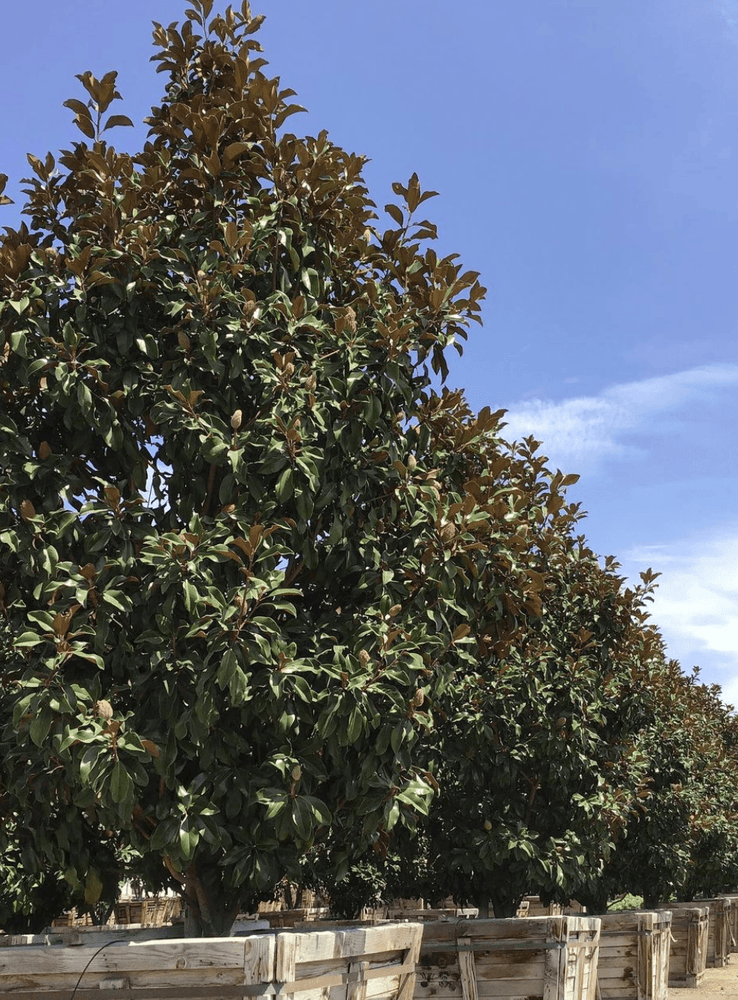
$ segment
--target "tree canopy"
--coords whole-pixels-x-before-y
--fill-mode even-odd
[[[475,274],[423,247],[436,230],[413,214],[427,198],[416,178],[395,187],[401,203],[386,208],[397,227],[380,233],[361,175],[363,160],[334,146],[325,134],[300,139],[285,130],[293,93],[265,75],[249,4],[211,16],[211,1],[193,2],[182,25],[154,26],[159,68],[167,78],[164,99],[151,113],[148,142],[138,156],[115,152],[106,136],[128,120],[108,111],[117,97],[116,74],[79,76],[89,100],[67,102],[84,137],[56,159],[29,157],[28,226],[6,232],[0,247],[2,322],[0,497],[0,593],[10,639],[3,647],[4,806],[27,832],[26,857],[48,857],[86,879],[99,831],[124,829],[137,851],[159,853],[208,930],[223,929],[247,895],[274,883],[328,825],[353,849],[425,807],[432,787],[414,764],[413,745],[424,715],[412,716],[424,686],[447,674],[460,613],[442,594],[445,574],[425,569],[450,543],[444,524],[447,503],[425,461],[420,406],[433,406],[429,368],[445,375],[444,351],[477,315],[483,291]]]

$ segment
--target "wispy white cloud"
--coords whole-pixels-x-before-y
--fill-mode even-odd
[[[698,367],[668,375],[612,386],[596,396],[584,396],[555,401],[540,399],[528,400],[513,405],[506,416],[507,425],[502,435],[510,440],[532,435],[543,442],[545,452],[557,466],[570,468],[576,467],[578,471],[590,471],[607,458],[636,457],[647,453],[639,438],[658,429],[660,420],[697,400],[708,398],[721,388],[738,384],[738,364],[718,364]]]
[[[734,44],[738,45],[738,4],[737,0],[716,0],[718,10],[726,26],[726,35]]]
[[[633,580],[641,569],[650,566],[662,573],[651,610],[653,620],[659,627],[667,643],[669,655],[679,660],[686,671],[695,665],[706,666],[702,680],[721,684],[725,701],[738,705],[738,522],[712,528],[708,534],[675,541],[665,545],[641,547],[626,552],[622,560],[623,569]]]

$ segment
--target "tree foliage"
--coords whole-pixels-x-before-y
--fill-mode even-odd
[[[738,819],[736,737],[736,721],[731,708],[721,700],[719,687],[702,683],[697,672],[686,676],[676,661],[669,661],[662,676],[652,684],[651,715],[638,737],[648,764],[646,793],[603,872],[599,884],[600,897],[628,891],[642,896],[647,906],[674,899],[690,900],[732,891],[738,883]]]
[[[521,897],[532,890],[564,902],[576,894],[585,873],[599,870],[642,793],[647,760],[636,740],[646,715],[651,681],[663,665],[661,639],[647,620],[646,604],[654,582],[650,573],[643,574],[643,586],[629,590],[612,559],[603,566],[576,531],[582,512],[565,501],[565,487],[578,478],[550,472],[534,441],[508,446],[496,436],[485,435],[474,449],[447,434],[433,439],[436,463],[462,467],[462,480],[486,483],[494,515],[494,531],[485,540],[485,560],[471,581],[464,580],[461,595],[470,624],[465,654],[457,653],[460,671],[434,702],[435,725],[426,742],[427,765],[440,786],[425,824],[431,892],[486,906],[491,902],[497,916],[512,916]],[[465,434],[475,421],[463,405],[456,415]],[[516,627],[501,635],[511,615]]]
[[[325,134],[301,139],[286,131],[293,93],[265,74],[248,3],[211,17],[211,1],[193,2],[182,25],[154,26],[158,66],[167,79],[163,101],[151,112],[149,139],[139,155],[120,154],[107,142],[108,129],[127,123],[108,109],[117,98],[116,74],[79,76],[89,100],[67,102],[84,137],[57,159],[29,157],[28,226],[7,231],[0,246],[1,298],[0,600],[11,638],[3,646],[3,807],[28,833],[27,858],[47,858],[85,878],[92,861],[89,845],[101,829],[124,830],[138,852],[160,854],[207,930],[223,929],[245,898],[275,883],[329,825],[350,852],[425,809],[432,788],[415,764],[413,745],[427,719],[408,711],[424,684],[443,682],[460,612],[443,598],[444,574],[428,568],[435,552],[445,552],[444,505],[431,468],[413,456],[426,450],[418,409],[429,404],[430,367],[445,375],[444,348],[463,337],[484,293],[474,273],[424,247],[436,229],[413,214],[427,198],[414,175],[387,210],[397,227],[381,232],[361,176],[363,160],[336,147]]]

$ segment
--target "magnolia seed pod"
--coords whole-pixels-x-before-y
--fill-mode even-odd
[[[292,779],[296,782],[300,780],[302,775],[302,770],[299,764],[292,769],[291,773]]]
[[[367,666],[370,661],[370,655],[365,649],[361,649],[358,655],[359,660],[362,666]]]
[[[93,711],[95,715],[107,721],[111,719],[113,715],[113,709],[111,703],[105,700],[99,700],[94,703],[93,707]]]
[[[424,692],[422,688],[418,688],[415,693],[412,701],[415,707],[421,707],[424,702]]]
[[[233,430],[236,431],[240,428],[242,421],[242,411],[238,409],[234,411],[234,412],[230,420],[230,423]]]
[[[491,820],[487,819],[484,824],[484,828],[486,831],[490,831],[492,829],[492,825]]]

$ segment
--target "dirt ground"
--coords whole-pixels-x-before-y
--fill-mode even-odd
[[[729,1000],[738,1000],[738,955],[735,955],[731,964],[719,969],[707,969],[699,989],[681,989],[669,988],[668,993],[669,1000],[713,1000],[718,995]]]

